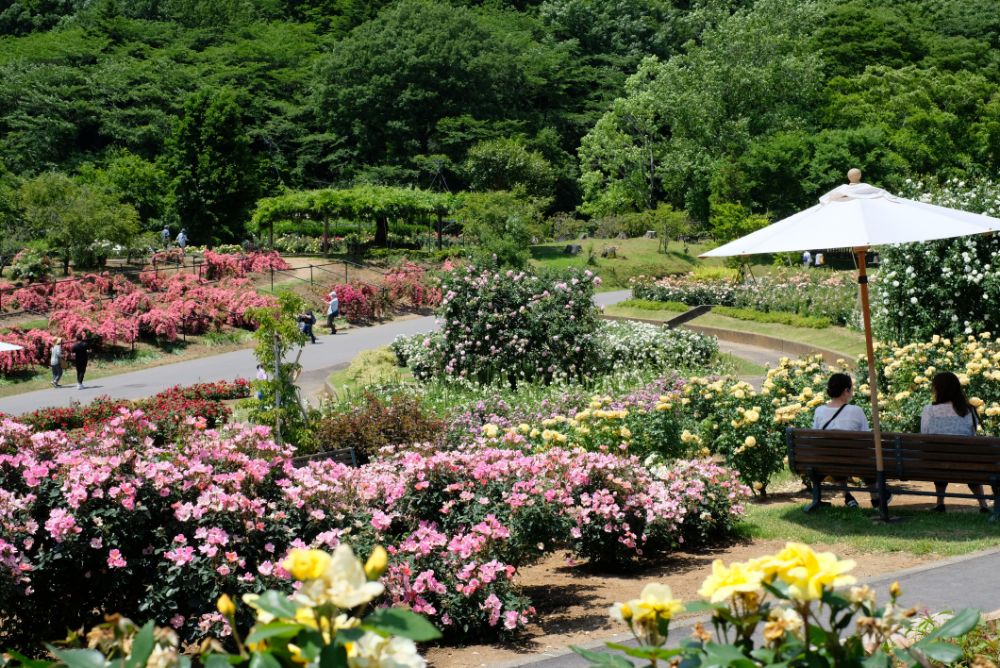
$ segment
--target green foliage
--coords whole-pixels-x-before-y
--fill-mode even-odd
[[[723,243],[739,238],[767,226],[770,222],[766,216],[751,213],[749,209],[739,204],[727,203],[719,203],[712,206],[710,223],[713,240]]]
[[[738,319],[759,322],[775,323],[798,327],[817,329],[823,329],[829,327],[833,324],[829,318],[823,317],[805,316],[794,313],[776,311],[764,312],[742,308],[736,308],[721,306],[713,307],[713,313],[724,316]]]
[[[297,316],[305,311],[306,303],[302,298],[291,292],[282,290],[277,293],[278,303],[276,308],[253,308],[248,314],[259,325],[254,335],[256,341],[255,356],[259,364],[263,366],[268,375],[268,381],[254,381],[260,398],[247,400],[250,406],[250,417],[255,422],[272,426],[281,439],[305,449],[309,448],[314,440],[309,425],[309,417],[300,402],[299,392],[295,382],[302,367],[297,361],[287,361],[287,357],[296,349],[301,350],[309,337],[298,328]]]
[[[224,243],[242,240],[245,223],[256,199],[258,164],[250,149],[250,141],[244,130],[242,118],[243,112],[235,94],[227,89],[214,93],[204,91],[195,94],[185,102],[184,115],[175,128],[170,143],[169,172],[172,178],[173,207],[179,219],[180,226],[187,229],[188,238],[195,243]]]
[[[531,237],[540,233],[542,223],[541,212],[543,205],[540,201],[515,192],[495,191],[480,193],[467,193],[461,196],[459,206],[455,212],[455,218],[463,224],[465,235],[477,243],[476,256],[477,261],[488,266],[523,268],[527,265]]]
[[[529,195],[542,198],[551,196],[555,178],[552,167],[540,153],[528,150],[521,141],[507,138],[479,142],[469,150],[465,165],[465,170],[470,187],[478,191],[508,191],[521,189]]]
[[[20,189],[20,202],[25,223],[34,237],[44,239],[52,253],[62,261],[65,273],[71,261],[78,267],[92,267],[102,264],[107,252],[98,242],[125,243],[139,231],[138,216],[133,206],[122,203],[111,193],[89,185],[82,185],[62,173],[47,172],[25,182]]]

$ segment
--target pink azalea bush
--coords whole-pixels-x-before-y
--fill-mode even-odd
[[[524,626],[534,611],[513,581],[518,567],[556,548],[567,546],[580,558],[617,564],[682,543],[709,514],[739,515],[748,492],[736,477],[707,462],[679,463],[655,474],[634,458],[557,448],[534,454],[515,449],[485,448],[446,453],[418,450],[392,455],[357,469],[318,460],[295,467],[292,449],[274,444],[266,427],[233,426],[207,430],[205,421],[191,416],[174,442],[158,445],[154,428],[141,411],[124,410],[92,432],[38,432],[11,420],[0,421],[0,603],[6,613],[0,636],[21,646],[88,624],[111,610],[173,626],[187,640],[222,629],[213,605],[220,593],[238,594],[291,585],[280,564],[289,548],[308,545],[329,548],[345,540],[365,551],[375,544],[385,545],[391,556],[385,603],[401,603],[430,616],[455,639],[502,634]]]
[[[200,334],[227,326],[252,329],[257,325],[249,315],[250,309],[273,306],[274,297],[257,293],[249,279],[228,277],[216,282],[208,282],[192,274],[156,275],[150,272],[143,272],[140,286],[120,276],[112,277],[108,274],[90,274],[78,280],[33,285],[15,290],[3,306],[49,313],[49,328],[54,334],[14,332],[12,342],[20,344],[28,336],[30,350],[0,354],[0,375],[48,364],[51,344],[57,334],[67,341],[75,340],[79,335],[98,339],[105,344],[132,344],[142,336],[168,342],[176,341],[184,334]],[[246,256],[219,255],[239,265],[238,277],[270,266],[281,267],[284,262],[276,253],[257,253]]]

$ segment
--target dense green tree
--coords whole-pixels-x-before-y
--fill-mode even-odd
[[[109,242],[124,245],[139,232],[138,215],[132,206],[120,202],[114,194],[95,186],[78,183],[66,175],[58,172],[46,172],[23,183],[20,189],[20,206],[25,224],[34,236],[45,241],[50,252],[62,261],[64,273],[68,273],[71,260],[79,266],[88,266],[100,257],[93,248],[95,242]]]
[[[569,67],[570,49],[547,38],[537,22],[510,12],[468,9],[425,0],[400,0],[335,44],[317,67],[313,111],[326,131],[343,136],[356,164],[406,166],[414,156],[449,152],[442,142],[452,140],[438,129],[445,120],[469,117],[473,124],[517,120],[535,124],[537,109],[558,106],[561,95],[560,70]],[[482,139],[498,136],[488,132]]]
[[[711,179],[725,156],[743,153],[754,138],[780,130],[809,127],[809,111],[818,99],[822,80],[821,61],[808,47],[808,29],[816,17],[816,5],[792,0],[759,0],[751,10],[739,11],[703,33],[701,43],[665,62],[648,58],[628,81],[624,99],[617,101],[581,145],[582,179],[586,207],[603,209],[662,201],[687,209],[697,220],[707,220]]]
[[[555,179],[555,175],[551,165],[540,153],[527,149],[521,140],[505,138],[481,142],[470,149],[465,165],[468,182],[473,189],[477,191],[522,189],[531,196],[545,198],[551,197]]]
[[[258,194],[257,181],[259,163],[250,150],[250,141],[243,126],[242,109],[234,92],[225,89],[219,92],[202,91],[191,96],[184,106],[184,114],[177,124],[169,143],[168,173],[172,180],[172,207],[180,226],[187,229],[188,236],[195,244],[214,244],[241,240]]]
[[[464,227],[464,233],[476,243],[475,255],[478,263],[490,266],[507,266],[521,268],[525,267],[529,257],[528,250],[532,237],[541,232],[543,202],[518,193],[502,191],[467,193],[462,196],[454,216]]]

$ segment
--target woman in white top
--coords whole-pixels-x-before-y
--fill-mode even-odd
[[[978,423],[975,410],[968,401],[957,376],[950,372],[941,372],[934,377],[931,384],[934,395],[934,402],[924,407],[921,416],[921,433],[972,436],[976,435]],[[948,482],[934,482],[937,495],[937,504],[933,510],[937,512],[945,512],[944,497]],[[970,490],[977,496],[981,512],[985,513],[989,511],[982,485],[969,485]]]
[[[827,393],[830,398],[829,402],[816,408],[812,425],[813,429],[822,430],[828,429],[852,431],[869,431],[869,426],[867,418],[863,410],[859,407],[850,403],[853,397],[853,381],[849,375],[842,373],[833,373],[828,381],[827,388]],[[847,507],[856,508],[859,504],[849,491],[845,491],[844,500]],[[871,498],[872,506],[876,507],[878,503],[877,497],[873,494]],[[834,480],[839,483],[846,483],[846,478]],[[865,482],[870,488],[873,482],[865,478]]]

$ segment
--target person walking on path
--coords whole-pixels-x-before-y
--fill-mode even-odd
[[[335,318],[339,316],[339,300],[335,291],[331,291],[328,296],[329,301],[327,311],[327,322],[332,334],[336,334]]]
[[[950,372],[940,372],[934,376],[931,382],[934,399],[933,403],[925,406],[922,411],[920,432],[924,434],[939,434],[969,436],[977,435],[978,421],[975,408],[968,401],[957,376]],[[981,513],[990,513],[982,485],[969,485],[970,490],[977,498]],[[945,512],[944,497],[948,482],[934,482],[937,495],[937,505],[932,509],[936,512]]]
[[[164,249],[169,249],[170,241],[170,234],[169,227],[165,225],[161,233],[162,240]]]
[[[804,268],[809,268],[811,264],[812,257],[811,252],[807,250],[802,252],[802,263]]]
[[[831,398],[828,403],[817,407],[815,411],[812,428],[818,430],[870,431],[867,417],[861,408],[850,403],[853,398],[853,381],[849,375],[842,373],[833,373],[827,382],[827,395]],[[857,508],[859,504],[849,491],[845,491],[844,498],[846,507]],[[873,493],[871,499],[872,507],[878,507],[878,500]],[[846,484],[847,478],[835,479],[835,482]],[[870,487],[874,482],[865,478],[865,483]]]
[[[186,234],[186,230],[182,228],[176,239],[176,244],[183,252],[185,248],[188,241],[188,238]]]
[[[85,387],[83,384],[88,362],[89,348],[89,343],[85,340],[85,336],[82,332],[78,334],[76,343],[71,348],[73,354],[77,380],[77,389],[81,390]]]
[[[62,338],[56,338],[50,354],[50,365],[52,373],[52,379],[51,383],[53,387],[61,387],[60,382],[63,373],[62,364],[63,353],[62,346]]]
[[[317,321],[316,317],[310,308],[306,313],[299,316],[299,324],[300,330],[310,338],[313,344],[317,344],[317,340],[313,332],[313,327]]]
[[[262,364],[257,364],[256,371],[256,381],[266,381],[269,379],[266,370]],[[261,401],[264,397],[263,391],[259,386],[255,395],[257,400]]]

